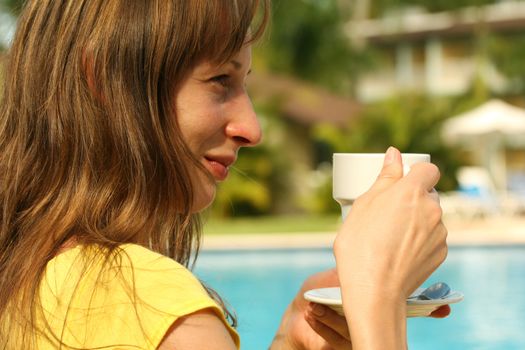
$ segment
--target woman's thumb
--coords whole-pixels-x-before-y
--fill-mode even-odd
[[[371,191],[379,191],[389,186],[394,183],[398,180],[403,177],[403,167],[401,154],[399,150],[394,147],[389,147],[385,155],[383,166],[381,171],[377,179],[371,189]]]

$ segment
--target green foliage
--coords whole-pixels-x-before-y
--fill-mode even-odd
[[[301,207],[305,209],[309,213],[315,215],[334,214],[339,215],[341,208],[333,198],[332,189],[332,169],[329,163],[322,163],[311,177],[310,181],[311,183],[307,193],[301,202]]]
[[[0,7],[4,6],[6,8],[14,13],[19,13],[21,8],[25,1],[26,0],[0,0]]]
[[[525,39],[522,33],[518,33],[520,34],[492,36],[489,41],[489,55],[491,59],[498,68],[498,71],[508,78],[511,84],[511,88],[514,93],[521,94],[525,93],[525,66],[523,63],[523,59],[525,56]]]
[[[338,129],[325,126],[316,130],[317,137],[326,140],[332,144],[335,152],[385,152],[389,146],[394,145],[403,152],[410,153],[429,153],[432,157],[432,161],[438,165],[442,171],[442,178],[437,189],[444,190],[451,190],[456,188],[455,174],[460,161],[454,151],[443,144],[440,134],[442,122],[451,115],[454,105],[451,100],[431,98],[427,96],[411,95],[402,95],[385,101],[368,106],[357,122],[352,125],[349,132],[342,132]]]
[[[272,171],[272,168],[266,153],[262,147],[255,151],[247,150],[243,152],[235,166],[231,169],[228,181],[220,184],[214,205],[214,212],[220,216],[225,216],[255,214],[265,213],[270,209],[271,201],[271,193],[266,183]]]
[[[349,91],[350,82],[356,77],[358,73],[370,65],[371,59],[369,54],[354,49],[344,31],[343,25],[347,19],[340,10],[335,0],[310,1],[300,0],[273,0],[272,24],[270,30],[269,39],[257,52],[264,62],[268,70],[282,74],[290,75],[340,91]]]

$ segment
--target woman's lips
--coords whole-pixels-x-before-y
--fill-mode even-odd
[[[206,168],[208,169],[215,179],[219,181],[223,181],[227,178],[229,171],[229,166],[232,162],[227,161],[223,161],[216,159],[205,157],[206,164]]]

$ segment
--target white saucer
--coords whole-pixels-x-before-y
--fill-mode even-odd
[[[440,299],[429,300],[407,299],[407,317],[426,317],[441,306],[461,302],[464,297],[461,292],[451,291],[447,297]],[[339,287],[332,288],[323,288],[310,290],[304,293],[304,299],[317,303],[327,305],[341,315],[343,315],[343,310],[341,296],[341,292]],[[418,288],[411,296],[417,295],[422,292],[425,288]]]

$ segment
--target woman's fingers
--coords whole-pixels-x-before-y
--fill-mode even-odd
[[[336,350],[351,350],[352,348],[349,334],[345,318],[339,315],[334,311],[321,305],[315,304],[314,308],[311,302],[305,313],[305,319],[312,329],[330,345],[330,348],[323,347],[323,350],[327,350],[331,349]]]
[[[348,328],[345,318],[326,306],[314,303],[309,303],[305,312],[305,319],[312,329],[330,345],[330,348],[323,347],[323,350],[353,349]],[[449,305],[443,305],[429,315],[429,317],[436,318],[445,318],[451,313],[451,309]]]
[[[350,336],[348,328],[344,316],[339,315],[333,310],[329,308],[319,304],[313,303],[309,303],[306,312],[307,316],[314,318],[323,323],[327,326],[331,328],[346,339],[350,340]],[[432,312],[429,316],[433,318],[444,318],[450,315],[451,311],[451,307],[448,305],[443,305],[437,309]]]
[[[411,166],[409,173],[404,177],[405,181],[409,181],[413,187],[417,187],[417,184],[420,184],[422,188],[429,192],[433,190],[440,178],[440,173],[439,168],[435,165],[431,163],[418,163]]]
[[[435,188],[433,188],[429,191],[429,195],[436,203],[440,204],[440,200],[439,195]]]
[[[320,322],[334,331],[342,337],[350,341],[350,335],[345,317],[340,315],[336,312],[328,307],[320,304],[310,302],[306,310],[306,316],[310,316]]]
[[[372,186],[369,192],[379,192],[384,190],[403,177],[403,169],[401,153],[395,147],[390,147],[386,152],[382,169],[376,180]]]

